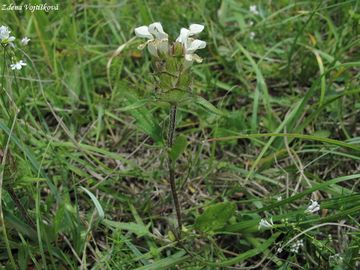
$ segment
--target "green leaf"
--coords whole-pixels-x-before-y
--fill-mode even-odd
[[[195,224],[195,229],[205,232],[215,231],[224,227],[229,219],[234,215],[235,211],[235,204],[228,202],[224,202],[209,206],[204,212],[204,213],[197,217]]]
[[[85,188],[83,187],[79,187],[83,190],[84,190],[91,199],[93,202],[97,210],[100,220],[102,220],[104,217],[104,212],[101,205],[96,197],[89,191]]]
[[[185,136],[181,135],[179,135],[176,139],[169,153],[172,160],[172,161],[176,161],[179,157],[185,150],[187,146],[187,140]]]
[[[164,92],[158,95],[159,100],[163,102],[167,102],[171,104],[175,104],[178,105],[191,101],[192,97],[192,95],[188,92],[183,90],[177,89],[171,89],[171,90]]]
[[[223,112],[218,109],[208,101],[200,96],[196,96],[195,103],[199,104],[200,105],[209,111],[215,114],[223,116],[226,115]]]
[[[161,135],[162,133],[161,127],[158,124],[150,111],[146,108],[145,104],[145,102],[143,106],[139,107],[139,104],[141,104],[143,100],[137,99],[139,98],[134,95],[129,93],[124,93],[125,96],[129,103],[130,104],[125,107],[127,109],[132,106],[138,109],[132,109],[128,111],[132,114],[131,115],[136,119],[137,126],[153,139],[154,141],[158,143],[162,143],[163,139]]]
[[[116,110],[121,111],[122,111],[122,112],[134,110],[145,106],[150,100],[148,99],[143,99],[139,100],[132,104],[128,105],[124,107],[121,107]]]
[[[315,132],[314,132],[313,136],[325,138],[329,138],[331,134],[331,132],[327,130],[319,130]]]
[[[225,141],[239,139],[251,139],[265,137],[284,137],[301,139],[320,142],[327,143],[331,145],[334,145],[358,151],[360,151],[360,146],[353,144],[349,142],[322,137],[310,135],[303,134],[289,133],[259,133],[255,134],[239,134],[239,135],[220,138],[215,138],[210,140],[213,141]],[[259,157],[258,159],[257,157],[256,164],[257,165]]]
[[[177,266],[182,262],[187,261],[185,260],[189,259],[189,255],[186,255],[186,252],[182,250],[166,258],[158,260],[151,264],[140,267],[135,269],[136,270],[153,270],[170,269],[171,266]]]
[[[63,232],[66,228],[67,229],[65,217],[65,213],[66,209],[65,210],[65,205],[62,203],[59,207],[57,211],[56,212],[53,222],[55,233]]]
[[[105,220],[102,221],[102,223],[110,227],[116,228],[118,229],[125,230],[131,232],[135,234],[139,237],[145,236],[145,235],[149,236],[152,234],[149,232],[149,228],[151,224],[149,222],[149,225],[145,226],[142,224],[138,224],[133,222],[127,223],[113,221],[105,219]]]

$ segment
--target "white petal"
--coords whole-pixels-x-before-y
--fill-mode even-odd
[[[192,59],[193,57],[193,61],[194,60],[198,63],[202,63],[203,59],[198,55],[197,54],[193,54]]]
[[[0,29],[0,38],[1,40],[5,40],[9,38],[9,33],[10,35],[11,31],[9,31],[8,27],[4,26],[1,26]]]
[[[180,42],[185,45],[189,36],[190,32],[191,31],[185,28],[181,28],[180,33],[180,34],[176,40],[178,42]]]
[[[153,37],[149,31],[149,28],[146,26],[142,26],[135,28],[135,33],[137,37],[144,38],[153,39]]]
[[[192,53],[199,49],[202,49],[206,47],[206,43],[205,41],[197,40],[198,39],[194,40],[189,44],[191,45],[187,48],[187,52],[189,53]]]
[[[8,42],[11,42],[15,40],[15,37],[14,36],[10,36],[8,39]]]
[[[164,54],[168,54],[169,48],[169,46],[168,41],[163,39],[164,40],[159,41],[157,45],[158,51]]]
[[[193,61],[193,54],[185,54],[185,60],[191,62]]]
[[[250,11],[251,12],[256,15],[260,14],[259,13],[257,9],[257,6],[255,5],[251,5],[249,9]]]
[[[190,31],[190,35],[194,35],[198,34],[203,31],[204,27],[203,25],[199,24],[191,24],[189,27]]]
[[[156,22],[151,24],[150,24],[148,29],[150,33],[154,35],[157,39],[166,39],[168,38],[168,34],[165,33],[161,24],[162,23]]]
[[[24,37],[23,39],[22,37],[21,44],[23,45],[27,45],[29,43],[30,39],[26,37]]]
[[[18,63],[13,64],[11,66],[12,70],[16,70],[14,69],[19,70],[23,67]]]
[[[149,42],[147,48],[148,46],[148,50],[150,54],[156,57],[158,57],[157,48],[156,44],[153,40],[152,42]]]

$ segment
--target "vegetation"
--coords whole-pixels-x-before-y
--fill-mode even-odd
[[[0,24],[9,28],[16,41],[3,40],[1,48],[0,141],[0,269],[9,269],[316,269],[358,269],[360,255],[360,172],[360,53],[359,0],[275,1],[205,0],[195,1],[146,0],[122,1],[48,1],[46,5],[59,8],[50,11],[30,10],[26,2],[5,0],[1,10]],[[170,105],[160,98],[154,74],[154,59],[147,50],[137,49],[145,41],[135,37],[134,28],[160,21],[173,42],[181,28],[196,22],[206,27],[198,36],[208,44],[198,53],[204,61],[192,65],[191,95],[176,109],[174,143],[167,139]],[[169,168],[173,170],[182,223],[179,229],[169,179]],[[26,46],[19,41],[26,36],[31,39]],[[41,5],[41,0],[33,0],[31,6]]]

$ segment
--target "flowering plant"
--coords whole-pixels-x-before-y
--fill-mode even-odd
[[[11,32],[7,26],[2,25],[1,27],[0,25],[0,43],[2,46],[4,50],[9,46],[13,48],[15,48],[15,44],[12,42],[14,42],[16,38],[15,37],[10,35]],[[13,63],[9,65],[12,70],[21,70],[23,66],[27,65],[25,61],[22,60],[16,61],[13,61],[17,59],[16,58],[13,54],[11,61],[12,59]],[[24,46],[28,45],[28,44],[30,40],[28,37],[25,37],[21,39],[20,44]]]
[[[148,40],[139,46],[139,50],[147,47],[150,54],[154,60],[155,77],[157,82],[157,90],[155,94],[157,98],[161,101],[169,103],[171,107],[169,115],[169,124],[167,140],[169,180],[171,188],[178,224],[178,232],[177,236],[179,240],[182,229],[181,210],[176,188],[175,173],[175,163],[176,159],[172,154],[172,150],[176,125],[176,115],[177,107],[183,103],[190,100],[194,97],[191,90],[191,84],[190,67],[194,62],[201,63],[203,59],[195,53],[198,49],[202,49],[206,47],[206,42],[193,37],[202,32],[205,26],[198,24],[192,24],[188,28],[182,28],[180,34],[174,42],[169,42],[168,34],[164,32],[161,23],[156,22],[146,26],[140,26],[135,29],[136,37],[145,38]]]

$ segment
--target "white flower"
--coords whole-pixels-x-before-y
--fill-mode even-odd
[[[139,49],[143,49],[147,44],[150,54],[151,54],[156,57],[160,57],[159,56],[158,52],[165,53],[169,52],[168,51],[168,34],[166,34],[163,30],[161,23],[157,22],[153,23],[148,26],[142,26],[135,28],[135,33],[137,37],[150,39],[146,42],[146,43],[139,46]]]
[[[332,264],[342,264],[343,262],[343,258],[340,254],[337,254],[329,256],[329,263]]]
[[[276,197],[276,199],[278,202],[282,201],[282,196],[280,195]]]
[[[300,247],[304,246],[303,245],[303,240],[301,240],[303,239],[299,240],[295,242],[291,245],[290,251],[297,254],[299,251]]]
[[[273,221],[271,217],[269,221],[268,221],[265,219],[261,219],[258,226],[258,230],[272,228],[274,224],[273,225]]]
[[[250,20],[252,21],[249,21],[249,26],[253,26],[254,25],[254,21]]]
[[[15,37],[14,36],[10,36],[11,31],[9,31],[9,28],[5,26],[1,26],[0,29],[0,42],[4,44],[10,43],[15,40]]]
[[[28,37],[24,37],[23,39],[22,37],[21,44],[25,46],[28,45],[28,44],[30,40]]]
[[[256,35],[256,33],[254,32],[250,32],[249,37],[250,35],[250,39],[254,39],[254,38]]]
[[[251,5],[249,9],[251,13],[256,14],[254,15],[259,15],[259,11],[257,10],[257,6],[255,5]]]
[[[176,40],[178,42],[182,43],[184,47],[185,53],[185,60],[189,62],[193,62],[194,60],[199,63],[203,62],[202,61],[202,58],[198,56],[198,55],[194,53],[196,50],[205,48],[206,46],[206,42],[201,40],[191,38],[191,36],[198,34],[203,31],[204,27],[203,25],[197,24],[190,24],[189,29],[183,28],[181,29],[180,34]]]
[[[311,203],[305,211],[305,213],[314,213],[320,210],[320,206],[316,200],[311,200]]]
[[[22,60],[20,60],[20,61],[10,65],[11,69],[13,70],[17,69],[15,70],[21,70],[22,68],[22,66],[26,66],[27,64]]]

